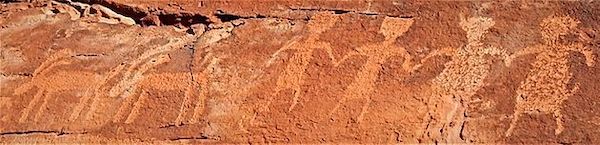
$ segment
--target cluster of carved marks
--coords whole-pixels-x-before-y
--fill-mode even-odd
[[[171,73],[144,75],[144,73],[158,65],[169,62],[171,57],[163,53],[171,51],[177,48],[182,48],[185,44],[189,42],[187,39],[183,40],[177,39],[166,45],[149,51],[141,55],[131,66],[128,71],[124,73],[124,78],[120,83],[113,87],[109,93],[110,97],[116,97],[120,95],[125,99],[113,119],[113,122],[133,123],[139,114],[142,107],[146,99],[146,92],[151,91],[175,91],[185,89],[183,102],[180,107],[179,113],[175,121],[175,125],[179,125],[183,124],[185,116],[191,116],[187,115],[189,110],[194,103],[192,103],[192,97],[196,95],[199,97],[190,119],[187,121],[190,123],[197,123],[204,110],[204,105],[207,93],[207,88],[199,88],[208,86],[208,68],[197,74],[189,73]],[[197,41],[199,48],[203,48],[230,36],[230,33],[233,28],[233,23],[226,23],[220,28],[209,31],[200,36]],[[213,55],[209,52],[200,65],[207,63],[209,58]],[[142,64],[141,60],[145,60],[149,58],[155,58]],[[196,90],[200,90],[199,94],[195,94]]]
[[[152,68],[153,68],[161,64],[167,63],[171,59],[169,55],[163,54],[154,59],[152,59],[135,71],[135,73],[132,77],[131,76],[132,80],[128,82],[132,82],[131,90],[127,90],[125,94],[122,97],[125,99],[118,110],[117,114],[114,118],[113,122],[120,122],[123,118],[127,117],[127,119],[124,123],[129,123],[132,121],[129,119],[133,118],[131,114],[136,114],[136,112],[140,106],[140,101],[144,99],[143,98],[135,97],[136,90],[139,90],[139,82],[143,80],[144,78],[143,74]],[[127,113],[129,109],[127,108],[131,108],[131,113]],[[137,100],[135,103],[132,108],[132,102],[133,104],[136,98]]]
[[[544,20],[540,25],[542,30],[541,32],[544,44],[526,48],[523,50],[512,55],[511,58],[515,58],[522,55],[531,54],[536,54],[536,60],[533,64],[533,68],[526,79],[522,84],[517,91],[516,104],[514,114],[510,126],[505,135],[510,137],[521,115],[525,113],[542,113],[553,114],[555,118],[557,126],[555,130],[555,134],[560,134],[564,129],[563,123],[564,119],[561,110],[561,104],[578,90],[578,84],[576,84],[570,90],[568,86],[573,76],[570,70],[568,56],[570,51],[580,52],[586,56],[586,62],[588,66],[592,66],[594,62],[591,50],[582,44],[563,44],[558,41],[560,36],[568,34],[576,27],[579,22],[569,17],[560,17],[552,16]]]
[[[38,121],[48,106],[50,96],[61,91],[76,90],[84,92],[78,103],[74,105],[74,107],[68,119],[70,121],[74,121],[78,119],[83,111],[90,103],[88,111],[88,117],[95,111],[98,101],[99,96],[104,94],[102,89],[110,79],[117,76],[127,69],[124,64],[118,65],[109,72],[105,74],[101,74],[94,72],[70,71],[57,71],[52,73],[49,71],[58,66],[71,64],[73,59],[86,59],[78,57],[70,49],[64,49],[55,52],[35,70],[30,81],[22,85],[13,91],[15,95],[21,95],[37,87],[37,92],[23,111],[18,121],[24,122],[31,118],[33,112],[33,120]],[[120,95],[129,96],[130,92],[134,92],[136,88],[129,88],[137,83],[142,77],[143,73],[157,65],[170,61],[169,56],[163,53],[182,47],[186,41],[176,38],[173,42],[161,47],[147,51],[140,56],[140,59],[134,61],[123,75],[123,80],[111,89],[110,95],[114,97]],[[37,106],[38,110],[34,111]]]
[[[490,18],[482,17],[474,17],[466,19],[461,16],[461,20],[460,24],[467,33],[468,42],[465,46],[453,51],[445,50],[441,53],[431,53],[434,55],[445,54],[450,55],[452,60],[445,64],[445,68],[432,82],[432,95],[429,102],[431,107],[430,113],[433,123],[428,126],[427,135],[433,139],[447,139],[448,142],[458,142],[463,140],[460,137],[460,131],[465,119],[464,113],[468,103],[473,95],[484,85],[483,81],[487,76],[490,70],[491,60],[486,59],[486,55],[499,55],[505,58],[507,57],[505,52],[497,48],[484,45],[481,40],[485,33],[494,25],[494,21]]]
[[[334,26],[338,19],[338,18],[328,13],[319,13],[313,16],[307,25],[309,34],[304,40],[297,39],[283,47],[273,54],[272,59],[268,61],[268,65],[272,64],[273,60],[282,52],[288,50],[295,50],[294,55],[285,62],[289,62],[281,76],[279,76],[275,90],[274,96],[275,95],[284,90],[288,89],[292,89],[294,95],[292,104],[287,111],[291,111],[297,104],[302,93],[301,86],[304,83],[305,71],[309,63],[313,57],[313,50],[321,48],[327,51],[331,59],[335,62],[330,44],[326,42],[321,42],[319,39],[320,34],[328,30]]]
[[[140,55],[137,59],[130,63],[130,66],[124,74],[123,73],[124,78],[115,86],[110,90],[109,95],[111,97],[116,97],[120,95],[127,96],[132,92],[135,91],[135,87],[131,88],[139,82],[142,77],[144,72],[148,71],[150,69],[155,65],[157,65],[156,61],[165,60],[167,59],[156,59],[148,62],[145,62],[149,59],[155,58],[159,55],[163,58],[166,56],[164,53],[171,51],[178,48],[182,48],[188,40],[176,39],[172,39],[169,43],[163,46],[153,49],[147,51]]]
[[[141,93],[136,102],[131,106],[132,108],[125,121],[125,123],[132,123],[138,116],[140,112],[142,106],[147,96],[145,92],[150,91],[177,91],[185,88],[184,96],[184,100],[180,109],[180,112],[175,122],[176,125],[183,123],[183,118],[187,113],[191,105],[191,100],[194,95],[194,91],[198,89],[198,82],[192,82],[191,79],[190,73],[162,73],[160,74],[151,74],[144,76],[143,80],[136,86]],[[196,108],[202,107],[204,94],[200,94],[199,102],[196,104]],[[203,78],[206,76],[197,75],[193,78]],[[190,122],[195,122],[195,120],[190,120]],[[128,105],[122,105],[125,106],[130,106]]]
[[[95,89],[94,87],[98,85],[102,81],[98,74],[94,72],[60,71],[53,73],[49,73],[49,71],[56,66],[70,64],[71,62],[66,58],[71,58],[72,53],[68,48],[55,53],[51,56],[36,69],[31,80],[13,91],[15,95],[21,95],[34,88],[37,88],[37,92],[22,113],[21,117],[19,118],[19,122],[25,122],[30,116],[36,105],[39,104],[39,108],[34,116],[33,120],[37,122],[48,106],[49,96],[55,93],[68,90],[83,90],[85,96],[90,95],[89,93]]]
[[[405,33],[410,27],[413,24],[414,20],[410,19],[385,17],[379,32],[385,36],[385,39],[382,43],[370,44],[357,48],[356,51],[346,56],[346,58],[357,55],[367,56],[366,62],[360,70],[354,80],[345,90],[344,95],[338,104],[333,109],[330,113],[331,115],[345,102],[349,99],[365,99],[368,101],[362,106],[362,110],[357,118],[358,122],[362,120],[363,116],[367,111],[371,101],[371,96],[374,91],[375,83],[382,68],[381,67],[384,62],[390,57],[397,55],[402,56],[405,60],[402,66],[405,71],[412,71],[415,66],[411,64],[412,58],[405,48],[395,46],[394,43],[397,38]]]
[[[116,97],[120,95],[127,96],[132,92],[135,91],[135,87],[131,87],[139,82],[142,77],[143,73],[154,67],[152,65],[157,63],[149,62],[144,62],[148,60],[147,59],[155,57],[158,55],[171,51],[175,49],[183,47],[187,41],[179,39],[174,39],[168,44],[145,52],[135,60],[132,62],[130,66],[124,74],[124,78],[115,86],[110,90],[109,95],[111,97]]]
[[[109,72],[108,74],[104,75],[100,82],[96,83],[93,88],[94,92],[93,95],[86,94],[86,95],[81,98],[79,102],[75,107],[70,117],[69,116],[69,121],[74,121],[78,119],[80,117],[81,113],[86,106],[86,104],[90,104],[88,102],[93,100],[94,101],[98,101],[95,99],[98,99],[100,95],[103,95],[102,91],[102,87],[106,85],[107,85],[107,81],[119,74],[125,67],[125,65],[118,65]],[[90,110],[93,110],[94,106],[89,106]]]

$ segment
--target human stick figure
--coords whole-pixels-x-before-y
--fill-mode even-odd
[[[414,67],[412,63],[412,57],[405,48],[395,46],[394,43],[398,37],[402,36],[412,25],[414,21],[413,19],[386,17],[382,23],[379,32],[385,36],[385,40],[381,43],[369,44],[363,46],[356,49],[356,52],[353,52],[345,57],[340,62],[350,57],[358,55],[367,56],[367,60],[356,76],[354,80],[346,89],[342,98],[335,107],[331,110],[330,115],[331,116],[338,110],[341,105],[350,99],[366,99],[367,102],[362,106],[362,110],[356,120],[361,121],[365,113],[366,113],[371,102],[371,96],[373,95],[375,84],[381,70],[382,70],[381,65],[390,57],[399,55],[405,59],[402,68],[406,71],[412,72]]]

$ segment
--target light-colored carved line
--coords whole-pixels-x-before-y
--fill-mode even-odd
[[[356,76],[354,81],[347,87],[343,97],[330,112],[329,115],[332,116],[340,108],[341,104],[345,103],[349,99],[366,99],[367,101],[362,108],[359,116],[363,116],[368,108],[371,101],[371,96],[374,89],[376,79],[377,79],[380,68],[379,64],[384,60],[374,60],[373,58],[369,58],[363,66],[360,71]],[[361,117],[356,120],[359,122],[361,121],[362,117]]]
[[[282,52],[286,51],[287,50],[291,50],[295,49],[294,46],[297,46],[299,42],[301,39],[301,37],[297,36],[298,37],[293,37],[289,42],[289,43],[285,45],[278,50],[274,53],[271,56],[269,60],[267,60],[265,65],[266,67],[270,67],[274,62],[277,58],[278,59]]]
[[[130,66],[124,74],[124,79],[123,79],[109,91],[109,96],[113,97],[117,97],[117,96],[127,92],[127,90],[132,90],[130,87],[137,83],[141,77],[139,76],[136,77],[135,74],[140,74],[135,70],[138,66],[144,68],[140,65],[149,58],[167,52],[171,51],[178,48],[182,48],[190,40],[183,38],[174,38],[176,39],[171,39],[169,43],[165,45],[159,47],[145,52],[138,58],[132,62]],[[134,73],[134,75],[131,74]],[[124,95],[127,96],[127,94]]]
[[[363,119],[365,114],[367,113],[371,103],[372,103],[372,99],[369,97],[365,99],[367,100],[367,102],[363,104],[362,109],[361,107],[361,112],[359,114],[357,118],[357,122],[361,122]]]
[[[312,20],[307,24],[309,35],[304,41],[300,41],[302,37],[294,37],[291,42],[276,51],[266,63],[267,68],[271,65],[280,53],[287,50],[298,50],[290,59],[290,62],[284,71],[285,76],[277,79],[277,86],[274,93],[270,96],[274,96],[285,89],[292,89],[294,92],[294,96],[292,99],[292,103],[288,109],[288,113],[297,105],[302,94],[301,86],[304,82],[304,77],[305,70],[308,66],[310,60],[312,60],[312,54],[314,50],[319,48],[324,47],[330,57],[333,57],[331,48],[328,43],[320,42],[319,37],[320,34],[332,28],[337,22],[338,18],[326,13],[318,13],[312,17]],[[263,109],[268,106],[263,106]]]
[[[88,112],[91,111],[95,111],[96,107],[97,100],[96,98],[100,96],[101,92],[102,86],[106,84],[106,82],[115,76],[124,69],[125,65],[118,65],[117,67],[112,70],[99,82],[95,83],[93,88],[94,92],[92,95],[87,95],[81,98],[79,102],[74,109],[69,119],[70,122],[77,120],[81,114],[81,113],[90,100],[92,100],[91,104],[88,107]]]
[[[284,79],[278,79],[277,84],[276,92],[278,93],[285,89],[292,89],[294,95],[292,101],[292,105],[288,109],[290,112],[297,103],[299,99],[302,94],[301,85],[304,84],[305,75],[304,74],[305,70],[308,66],[312,54],[312,50],[307,50],[303,52],[297,52],[291,59],[291,63],[286,68],[284,72],[285,76]]]
[[[57,66],[53,64],[55,63],[53,62],[58,61],[74,53],[70,50],[68,49],[62,49],[57,52],[53,53],[50,57],[39,66],[38,67],[34,72],[33,76],[35,76],[41,74],[46,71],[55,66]]]
[[[205,108],[204,103],[205,105],[205,97],[206,99],[205,93],[200,93],[198,97],[199,98],[195,107],[194,106],[194,111],[192,117],[189,122],[192,124],[194,124],[198,123],[199,120],[203,113]],[[202,88],[205,89],[207,88]]]
[[[80,98],[79,102],[76,105],[71,114],[68,120],[70,122],[75,121],[78,117],[81,111],[83,110],[85,103],[89,101],[91,97],[95,94],[88,94],[89,90],[87,90],[84,96]]]
[[[217,64],[219,63],[220,59],[216,58],[212,58],[206,69],[200,73],[200,77],[196,77],[199,79],[200,87],[204,87],[199,89],[201,89],[198,96],[198,100],[196,105],[194,109],[194,112],[191,119],[190,118],[190,123],[193,124],[198,123],[205,109],[205,100],[209,92],[208,87],[209,78],[205,78],[207,77],[209,72],[207,71],[215,69]]]
[[[46,61],[42,63],[42,65],[35,70],[33,76],[30,81],[22,85],[18,88],[14,90],[14,94],[16,95],[20,95],[30,90],[34,87],[41,87],[37,85],[36,84],[39,78],[45,76],[46,73],[52,68],[56,66],[65,64],[69,64],[71,63],[65,60],[61,60],[60,58],[56,58],[53,56],[50,58],[53,60]],[[41,89],[46,89],[44,88],[38,88]]]
[[[129,114],[129,115],[125,121],[126,125],[127,124],[133,123],[138,116],[139,116],[140,112],[141,109],[144,102],[146,102],[148,95],[146,91],[145,90],[141,90],[142,92],[139,96],[137,101],[134,103],[130,113]]]
[[[402,68],[407,71],[411,72],[415,69],[411,62],[413,57],[409,54],[407,50],[402,47],[393,47],[396,39],[404,34],[412,25],[414,21],[411,19],[400,19],[387,17],[381,25],[379,32],[383,34],[386,38],[381,44],[368,44],[357,49],[357,54],[360,55],[367,56],[367,62],[363,66],[352,82],[345,91],[344,95],[332,110],[330,111],[329,116],[332,116],[340,107],[344,103],[350,98],[357,98],[366,99],[367,101],[362,107],[359,115],[356,121],[360,122],[367,111],[371,101],[371,96],[374,90],[376,80],[381,69],[380,65],[386,61],[390,57],[397,55],[399,55],[405,59],[402,65]],[[340,59],[343,61],[347,57]],[[400,49],[399,51],[392,48]],[[335,65],[339,65],[340,61]]]
[[[516,126],[518,121],[523,113],[520,109],[515,109],[513,114],[512,117],[511,121],[509,125],[509,127],[505,133],[506,138],[511,136],[513,131]],[[515,106],[519,106],[519,104],[522,100],[521,101],[522,97],[523,99],[522,94],[518,94],[517,97],[517,105]],[[515,108],[519,108],[521,107],[517,107]]]
[[[196,89],[200,87],[199,86],[198,82],[190,81],[184,95],[184,98],[179,110],[179,113],[175,121],[175,123],[177,126],[183,123],[184,118],[187,114],[189,107],[191,106],[192,100],[191,100],[193,96]],[[194,76],[189,75],[191,76],[189,77],[194,77]],[[197,78],[197,77],[195,78],[199,79],[201,78]]]
[[[200,83],[201,81],[200,89],[201,89],[198,96],[198,99],[191,118],[189,122],[192,124],[194,124],[198,122],[204,111],[205,107],[205,100],[207,96],[206,96],[208,93],[208,81],[207,79],[205,80],[201,80]]]
[[[556,123],[557,127],[555,130],[555,135],[558,135],[563,132],[565,128],[564,125],[564,117],[562,113],[561,114],[561,109],[556,109],[558,110],[554,110],[553,115],[555,118]]]
[[[101,84],[100,87],[95,90],[94,96],[92,99],[91,105],[90,105],[86,115],[84,119],[87,120],[89,120],[92,116],[93,114],[96,110],[98,106],[100,100],[100,96],[103,95],[104,95],[102,92],[103,89]],[[116,76],[124,69],[125,65],[120,65],[110,73],[109,74],[107,78],[109,79],[105,79],[103,83],[99,83],[102,84],[104,84]]]
[[[34,96],[33,98],[28,105],[22,112],[22,114],[19,120],[20,123],[22,123],[26,121],[29,116],[29,115],[33,109],[36,103],[40,101],[41,97],[43,97],[45,91],[43,90],[38,90],[38,91]]]
[[[47,93],[49,94],[44,95],[44,97],[43,101],[34,117],[34,122],[38,122],[40,118],[47,109],[49,99],[53,93],[49,92]]]
[[[63,49],[53,54],[45,61],[34,71],[33,78],[28,82],[16,89],[15,88],[14,95],[20,95],[32,89],[35,85],[39,88],[37,93],[24,110],[21,117],[20,116],[19,122],[22,122],[26,121],[32,111],[36,103],[40,101],[40,97],[44,96],[44,100],[47,104],[47,95],[43,95],[44,91],[45,93],[47,88],[36,85],[37,81],[40,77],[45,76],[46,72],[55,66],[65,64],[71,63],[62,59],[68,56],[73,53],[68,49]],[[39,111],[34,118],[34,122],[38,116]],[[44,104],[41,105],[44,106]]]
[[[155,60],[151,60],[147,63],[142,66],[135,74],[133,78],[136,80],[132,85],[134,85],[133,88],[125,93],[126,97],[126,99],[121,106],[114,119],[113,122],[117,122],[123,119],[127,116],[130,116],[124,114],[127,112],[127,108],[129,108],[129,104],[134,103],[133,101],[135,96],[135,92],[138,87],[139,87],[138,82],[143,78],[143,74],[147,71],[156,66],[167,62],[170,61],[170,56],[166,55],[161,55]],[[138,102],[140,101],[138,96]]]
[[[136,99],[137,98],[132,95],[130,96],[126,96],[124,101],[122,102],[120,107],[119,108],[117,112],[113,118],[113,122],[117,123],[124,119],[128,116],[129,112],[126,111],[128,110],[127,108],[131,107],[130,105],[134,103],[134,99]]]

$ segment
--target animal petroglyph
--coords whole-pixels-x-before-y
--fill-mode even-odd
[[[185,95],[177,118],[174,125],[179,125],[183,123],[184,117],[188,111],[194,92],[200,89],[199,97],[193,114],[189,122],[193,124],[197,122],[204,108],[204,102],[207,92],[206,88],[199,88],[208,86],[208,81],[207,76],[208,70],[206,69],[198,74],[187,73],[163,74],[155,74],[144,77],[144,73],[155,66],[169,61],[171,59],[161,59],[159,56],[158,60],[153,60],[145,64],[139,69],[135,70],[133,66],[130,69],[124,76],[129,76],[110,91],[110,96],[115,97],[121,94],[125,99],[119,110],[115,116],[112,122],[120,122],[124,120],[124,123],[132,123],[139,114],[143,102],[146,96],[143,92],[137,99],[134,95],[138,89],[147,90],[142,92],[150,90],[168,91],[185,89]],[[204,48],[225,38],[231,36],[231,32],[235,26],[232,22],[217,26],[213,26],[213,29],[199,36],[195,43],[198,48]],[[170,51],[175,48],[179,48],[184,47],[185,43],[190,41],[186,40],[177,40],[167,47],[163,47],[147,52],[140,56],[139,60],[149,58],[153,55],[164,53]],[[209,51],[200,65],[207,63],[208,58],[213,57]],[[132,64],[140,64],[141,62],[137,61]],[[172,82],[176,84],[161,82],[159,81]]]
[[[70,117],[69,116],[69,121],[74,121],[78,119],[80,117],[81,113],[84,109],[90,100],[95,100],[105,93],[101,92],[103,91],[102,87],[106,85],[107,85],[108,80],[117,76],[119,72],[120,72],[124,69],[125,65],[118,65],[113,69],[106,75],[104,75],[100,82],[96,83],[94,87],[93,88],[94,92],[92,97],[92,95],[86,95],[81,98],[79,102],[75,107]],[[90,108],[92,107],[91,105]]]
[[[313,57],[314,50],[319,49],[325,49],[328,53],[331,59],[336,62],[331,51],[333,51],[329,43],[319,41],[319,35],[333,27],[338,20],[338,18],[329,13],[319,13],[313,16],[307,25],[309,34],[304,40],[297,39],[275,52],[267,63],[267,65],[271,65],[276,58],[283,52],[289,50],[295,50],[293,56],[287,61],[288,63],[282,75],[278,79],[274,94],[277,94],[282,91],[288,89],[292,89],[294,95],[292,104],[287,111],[291,111],[297,105],[302,94],[301,85],[304,84],[305,71],[309,63]]]
[[[131,87],[138,83],[143,76],[143,73],[147,71],[157,65],[164,63],[170,59],[169,55],[163,54],[173,50],[184,47],[185,44],[189,42],[188,38],[184,37],[180,37],[178,38],[174,38],[169,40],[168,44],[143,52],[138,58],[133,61],[129,63],[123,63],[119,66],[114,69],[107,75],[108,79],[118,76],[124,77],[114,86],[109,90],[108,95],[109,97],[126,96],[130,96],[131,92],[135,92],[135,88]],[[88,109],[87,114],[85,119],[90,119],[97,108],[99,104],[100,95],[99,93],[94,96]],[[76,120],[80,115],[81,111],[85,106],[85,104],[78,104],[70,120]],[[95,90],[98,92],[103,91],[98,88]],[[130,66],[126,70],[125,68],[126,64]],[[87,100],[90,98],[86,98],[86,102]]]
[[[116,97],[120,95],[127,96],[136,88],[132,88],[142,77],[142,73],[152,68],[147,66],[147,65],[152,63],[145,62],[147,59],[156,57],[158,55],[165,56],[161,54],[180,48],[183,48],[185,44],[189,42],[184,36],[183,38],[177,38],[169,40],[169,43],[163,46],[161,46],[151,50],[149,50],[140,55],[137,59],[130,63],[130,66],[124,74],[124,78],[115,86],[110,90],[109,95],[111,97]]]
[[[426,130],[428,136],[435,140],[445,139],[449,142],[458,142],[462,141],[461,134],[461,128],[466,118],[464,113],[471,98],[484,84],[484,80],[488,75],[492,63],[490,59],[486,59],[486,55],[500,56],[506,59],[508,56],[503,50],[483,44],[482,39],[485,33],[494,25],[494,21],[490,18],[484,17],[473,17],[466,19],[461,15],[460,27],[467,32],[467,37],[468,43],[464,46],[457,50],[442,49],[441,52],[435,52],[431,55],[450,55],[452,60],[445,64],[445,68],[432,82],[432,95],[429,99],[430,111],[430,118],[433,119]]]
[[[346,89],[343,97],[330,113],[330,116],[345,102],[349,99],[365,99],[368,101],[362,106],[362,110],[357,119],[358,121],[362,120],[364,114],[367,110],[371,102],[371,97],[375,87],[375,82],[377,79],[381,70],[381,65],[390,57],[398,55],[403,57],[405,59],[402,66],[405,71],[412,72],[415,66],[412,63],[412,57],[405,48],[395,46],[394,43],[396,39],[405,33],[413,24],[414,20],[410,19],[386,17],[382,24],[379,32],[385,36],[385,39],[382,43],[370,44],[357,48],[356,52],[351,53],[341,60],[342,61],[352,56],[359,55],[367,56],[367,60],[353,81]]]
[[[32,79],[18,88],[14,92],[15,95],[21,95],[34,88],[39,89],[22,113],[21,117],[19,118],[19,122],[25,122],[29,117],[35,106],[42,101],[38,110],[33,119],[34,121],[38,121],[40,117],[46,109],[48,105],[49,97],[55,93],[68,90],[85,90],[84,97],[89,96],[91,91],[96,89],[97,86],[103,82],[102,77],[98,74],[94,72],[59,71],[55,73],[49,73],[49,70],[59,65],[66,65],[71,63],[67,58],[71,58],[73,53],[70,50],[64,49],[53,54],[34,71]]]
[[[163,73],[161,74],[150,74],[145,76],[141,82],[137,84],[136,88],[141,92],[138,100],[134,104],[132,108],[130,113],[128,113],[125,123],[132,123],[138,116],[144,100],[146,96],[147,97],[145,92],[152,91],[177,91],[185,88],[184,96],[184,100],[189,100],[190,97],[193,96],[193,91],[198,87],[195,86],[196,82],[190,82],[192,76],[188,73]],[[183,107],[181,111],[183,114],[178,115],[177,123],[181,120],[181,118],[186,111]],[[188,101],[184,101],[184,104],[188,105]],[[133,96],[129,96],[126,98],[134,98]],[[201,78],[203,77],[197,76],[194,78]],[[127,106],[126,104],[122,106]]]
[[[570,90],[568,86],[574,75],[570,72],[569,59],[569,51],[574,51],[584,54],[586,58],[586,64],[591,67],[594,63],[594,57],[591,49],[580,43],[572,44],[566,44],[559,42],[560,36],[569,34],[572,30],[576,28],[579,22],[569,17],[563,17],[551,16],[542,21],[540,25],[543,40],[543,44],[538,45],[526,48],[512,55],[511,58],[516,58],[523,55],[530,54],[537,54],[533,67],[525,81],[521,85],[517,91],[516,104],[512,120],[509,129],[505,132],[507,137],[511,135],[521,115],[525,113],[530,114],[540,113],[553,114],[557,126],[555,130],[556,135],[560,134],[564,129],[564,117],[561,111],[562,103],[577,92],[579,88],[579,84],[575,84]]]
[[[129,116],[127,112],[136,99],[140,100],[134,96],[133,96],[136,91],[138,88],[136,84],[137,84],[142,80],[144,73],[153,68],[161,64],[167,63],[167,62],[171,60],[170,56],[165,54],[162,54],[155,58],[142,65],[139,69],[135,71],[131,78],[132,80],[128,82],[133,82],[130,90],[126,90],[127,93],[126,93],[121,97],[125,99],[118,110],[113,120],[113,122],[119,122]],[[115,94],[112,91],[111,89],[111,93],[111,94]],[[115,96],[110,96],[113,97],[117,97]],[[140,103],[135,103],[138,104]]]

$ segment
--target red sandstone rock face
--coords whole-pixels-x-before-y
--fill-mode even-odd
[[[600,116],[598,106],[600,99],[597,94],[600,70],[597,64],[600,5],[596,2],[396,2],[388,1],[358,2],[326,1],[322,2],[270,1],[219,2],[213,1],[136,1],[107,0],[88,3],[71,1],[6,2],[0,8],[0,141],[4,143],[129,143],[134,142],[183,143],[581,143],[590,144],[600,142]]]

